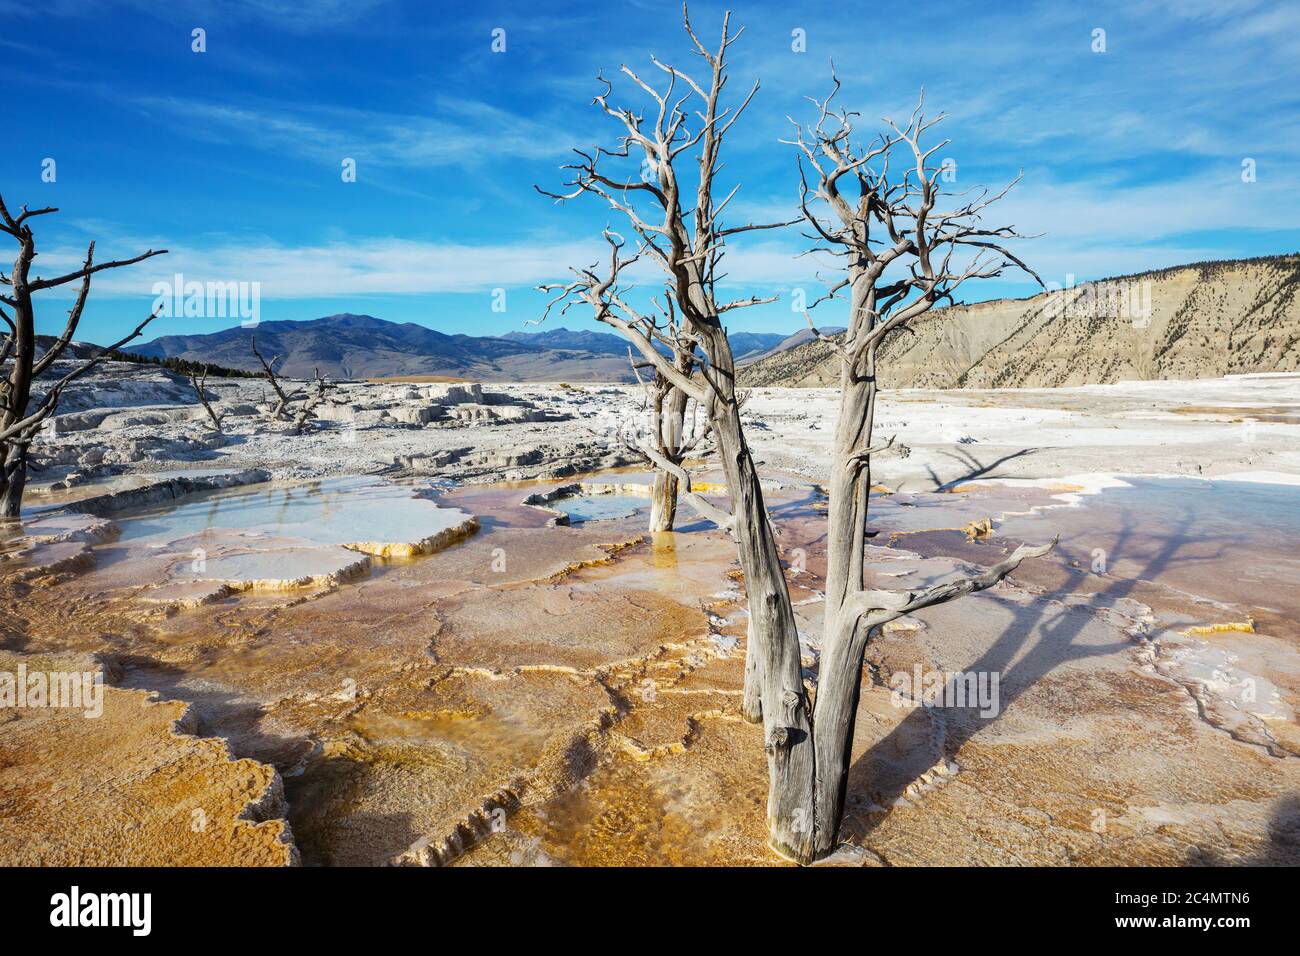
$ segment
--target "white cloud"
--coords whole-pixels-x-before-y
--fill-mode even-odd
[[[187,134],[228,145],[233,138],[253,148],[296,155],[337,165],[345,156],[375,166],[427,168],[432,166],[487,163],[495,159],[564,157],[571,146],[571,133],[558,130],[556,125],[505,111],[484,103],[446,97],[435,99],[430,115],[393,114],[337,108],[312,108],[273,103],[239,106],[203,100],[153,96],[137,98],[136,105],[149,112],[167,114],[169,120],[180,120]]]
[[[426,294],[484,292],[498,287],[518,289],[571,278],[570,268],[595,264],[604,269],[608,253],[604,243],[542,237],[492,245],[420,241],[389,237],[375,237],[290,247],[267,240],[245,241],[230,239],[204,246],[170,246],[169,254],[126,268],[98,274],[92,284],[96,296],[146,296],[155,282],[171,282],[177,272],[190,282],[259,282],[263,298],[318,298],[365,294]],[[731,250],[724,261],[727,287],[770,287],[813,282],[817,264],[808,258],[797,259],[798,245],[770,240]],[[85,249],[66,246],[41,253],[42,275],[51,276],[78,268]],[[626,272],[627,282],[647,291],[657,290],[662,280],[657,266],[644,259]],[[99,244],[100,255],[128,256],[147,246],[145,242],[117,239]],[[59,294],[71,295],[74,290],[66,285]]]
[[[1103,179],[1064,181],[1045,178],[1021,184],[985,215],[989,221],[1013,223],[1024,233],[1046,233],[1031,246],[1049,248],[1056,257],[1088,254],[1104,246],[1125,246],[1133,249],[1169,242],[1177,246],[1176,237],[1191,233],[1220,234],[1245,230],[1293,230],[1300,219],[1300,198],[1283,175],[1271,175],[1267,165],[1261,166],[1258,182],[1242,182],[1240,167],[1226,162],[1216,174],[1122,186]],[[1215,254],[1232,255],[1232,238],[1225,238]]]
[[[371,238],[292,247],[269,242],[232,242],[204,247],[172,247],[169,255],[95,277],[95,292],[113,295],[144,295],[156,281],[170,281],[175,273],[182,273],[188,281],[225,281],[258,282],[265,298],[316,298],[356,294],[460,293],[537,284],[563,278],[565,263],[593,262],[595,247],[589,244],[532,242],[482,245],[425,242],[393,238]],[[47,271],[75,267],[81,254],[68,249],[41,255]]]

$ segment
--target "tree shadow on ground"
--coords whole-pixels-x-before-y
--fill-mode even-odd
[[[1300,792],[1284,794],[1274,805],[1267,828],[1267,841],[1253,855],[1243,858],[1230,856],[1212,848],[1197,847],[1189,863],[1196,865],[1217,866],[1295,866],[1300,864]]]
[[[1154,550],[1134,575],[1111,581],[1106,587],[1091,594],[1087,605],[1073,606],[1061,603],[1067,594],[1078,593],[1079,575],[1085,573],[1058,562],[1067,577],[1063,583],[1022,604],[991,595],[1001,606],[1011,610],[1012,618],[984,654],[961,669],[966,673],[998,673],[1000,682],[998,712],[987,718],[980,717],[978,707],[917,707],[855,761],[850,769],[846,815],[841,836],[859,843],[888,817],[888,808],[935,763],[936,754],[928,746],[918,753],[918,743],[932,741],[936,719],[944,728],[940,759],[951,761],[968,741],[999,718],[1011,704],[1059,666],[1092,657],[1122,652],[1133,646],[1129,640],[1085,647],[1074,642],[1095,618],[1096,607],[1108,607],[1177,564],[1222,558],[1222,549],[1210,554],[1187,555],[1188,546],[1217,543],[1206,537],[1189,538],[1199,522],[1190,510],[1172,527],[1136,529],[1127,517],[1108,552],[1115,557],[1141,548],[1136,536],[1154,544]],[[953,661],[944,668],[956,670],[959,663]],[[1036,633],[1037,641],[1027,646]]]
[[[1002,476],[995,473],[997,468],[1009,461],[1038,453],[1041,448],[1025,448],[1015,452],[1009,453],[986,464],[981,463],[973,453],[963,448],[959,448],[952,452],[945,452],[946,456],[956,461],[965,470],[964,474],[947,481],[942,481],[933,468],[927,464],[926,469],[935,491],[944,491],[981,478],[990,479],[1012,476]]]

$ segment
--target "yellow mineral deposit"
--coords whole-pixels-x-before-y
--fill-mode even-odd
[[[0,562],[0,607],[11,608],[39,581],[42,600],[24,602],[22,620],[7,611],[1,671],[23,661],[97,661],[109,685],[101,721],[53,709],[0,714],[0,796],[14,826],[0,827],[0,862],[481,865],[781,863],[766,847],[766,772],[760,729],[740,719],[747,618],[733,540],[689,514],[678,532],[646,534],[644,507],[558,526],[523,498],[563,488],[561,482],[456,487],[431,496],[416,486],[361,480],[233,489],[165,509],[114,516],[112,529],[47,516],[41,545],[74,544],[87,557],[66,565],[24,545]],[[1062,554],[963,604],[934,607],[889,627],[868,646],[844,831],[853,863],[1183,863],[1204,860],[1207,846],[1221,862],[1291,858],[1272,838],[1284,796],[1300,787],[1294,715],[1300,696],[1291,634],[1278,632],[1253,592],[1225,588],[1207,551],[1195,525],[1176,541],[1123,533],[1123,512],[1096,508],[1109,491],[1066,505],[1048,488],[983,485],[951,493],[874,496],[869,571],[879,587],[928,585],[1042,535],[1046,513],[1064,531]],[[824,544],[818,494],[788,475],[775,482],[768,499],[789,573],[810,681],[816,678]],[[890,679],[916,670],[1000,675],[996,717],[955,706],[898,706]],[[594,476],[577,491],[595,501],[644,483],[626,474]],[[1110,548],[1107,574],[1089,572],[1093,547]],[[1237,641],[1230,649],[1205,648],[1199,635]],[[1259,690],[1256,703],[1230,698],[1248,686]],[[1203,813],[1177,812],[1193,792]],[[432,554],[421,543],[445,534]]]
[[[1224,633],[1255,633],[1254,622],[1249,620],[1244,622],[1225,622],[1208,625],[1191,626],[1184,633],[1190,635],[1208,635]]]

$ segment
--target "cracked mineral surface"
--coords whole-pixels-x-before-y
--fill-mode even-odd
[[[41,448],[46,473],[22,522],[0,533],[0,672],[103,672],[103,714],[36,706],[0,708],[0,862],[370,865],[781,864],[765,844],[766,769],[760,730],[739,717],[747,616],[733,541],[681,505],[677,532],[647,535],[646,477],[625,465],[612,423],[633,407],[629,391],[603,387],[347,385],[347,408],[303,434],[269,420],[253,379],[217,384],[233,415],[225,438],[207,437],[191,396],[139,384],[164,372],[111,369],[66,411]],[[840,864],[1143,864],[1300,862],[1300,670],[1294,516],[1300,500],[1285,422],[1259,422],[1256,446],[1223,448],[1222,436],[1240,426],[1216,411],[1180,413],[1146,478],[1114,440],[1167,427],[1119,385],[1101,397],[1055,394],[1049,423],[1037,395],[970,408],[971,392],[914,403],[907,389],[885,411],[908,419],[913,455],[880,466],[867,559],[870,586],[908,589],[998,561],[1009,547],[1062,535],[1059,549],[991,590],[893,622],[866,650]],[[761,390],[748,407],[783,553],[811,686],[817,679],[826,499],[814,482],[831,425],[816,394]],[[977,443],[948,443],[925,424],[943,401],[967,408],[962,428]],[[559,502],[595,502],[569,525],[556,520]],[[1254,480],[1206,481],[1178,460]],[[696,467],[704,492],[723,501],[707,461]],[[1170,407],[1185,400],[1165,384],[1146,393]],[[1010,454],[1031,437],[1034,454]]]

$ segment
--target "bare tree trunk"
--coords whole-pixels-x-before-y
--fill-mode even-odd
[[[742,705],[742,718],[751,723],[759,723],[763,720],[762,697],[762,681],[759,669],[759,655],[755,653],[748,653],[748,648],[752,647],[756,639],[753,627],[753,619],[751,615],[747,628],[747,652],[745,660]]]
[[[685,392],[666,383],[669,390],[658,411],[657,436],[661,454],[680,465],[685,423],[685,413],[689,398]],[[653,533],[673,530],[677,511],[678,487],[679,482],[676,476],[662,469],[656,469],[652,491],[652,500],[649,530]]]
[[[198,399],[208,416],[215,431],[219,434],[223,433],[221,422],[224,416],[216,413],[206,396],[206,380],[208,373],[208,367],[204,366],[201,376],[194,372],[190,372],[189,379]]]
[[[855,614],[841,613],[832,616],[828,613],[823,622],[822,653],[818,671],[816,757],[818,769],[814,797],[816,809],[814,859],[834,852],[843,815],[861,685],[864,650],[871,634],[866,624]]]
[[[854,453],[871,445],[877,391],[874,349],[866,356],[866,368],[860,372],[848,363],[841,364],[840,403],[832,452],[828,507],[826,592],[816,702],[816,836],[814,854],[819,857],[834,851],[842,820],[861,683],[863,656],[869,635],[858,614],[843,614],[848,597],[862,589],[870,484],[870,458],[858,459]],[[869,333],[874,298],[861,281],[854,283],[849,327]]]
[[[831,457],[832,469],[828,484],[828,509],[826,604],[828,615],[835,615],[850,592],[861,589],[863,579],[863,560],[869,487],[869,469],[865,462],[853,460],[855,450],[868,446],[871,438],[876,391],[874,371],[859,379],[849,367],[842,370],[840,403]]]
[[[0,484],[0,518],[19,518],[21,510],[21,505],[26,483],[27,471],[26,452],[23,448],[12,447],[9,452],[10,460],[3,463],[4,475],[3,480]]]
[[[761,701],[765,748],[769,766],[768,823],[770,846],[785,857],[804,862],[811,860],[814,813],[812,794],[815,760],[810,712],[802,678],[798,632],[779,555],[756,470],[741,427],[738,407],[733,402],[719,405],[712,422],[731,496],[737,544],[751,619],[747,666],[747,684],[752,680],[756,685]]]
[[[653,485],[649,529],[652,533],[673,531],[677,510],[678,479],[673,475],[658,468],[655,472]]]
[[[127,336],[101,350],[47,386],[33,408],[31,398],[32,386],[62,355],[73,338],[89,294],[91,277],[99,272],[133,264],[166,252],[151,250],[130,259],[94,264],[95,243],[90,243],[81,269],[51,278],[30,278],[30,267],[37,255],[35,238],[28,220],[58,211],[52,207],[30,210],[24,205],[14,217],[0,197],[0,231],[14,239],[20,246],[9,276],[0,275],[0,282],[8,291],[0,296],[0,319],[9,330],[0,346],[0,503],[0,517],[18,518],[25,489],[30,446],[47,420],[55,412],[63,389],[136,336],[155,316],[151,314]],[[80,281],[80,285],[62,333],[38,359],[36,351],[33,293]],[[3,306],[13,309],[12,316]]]

